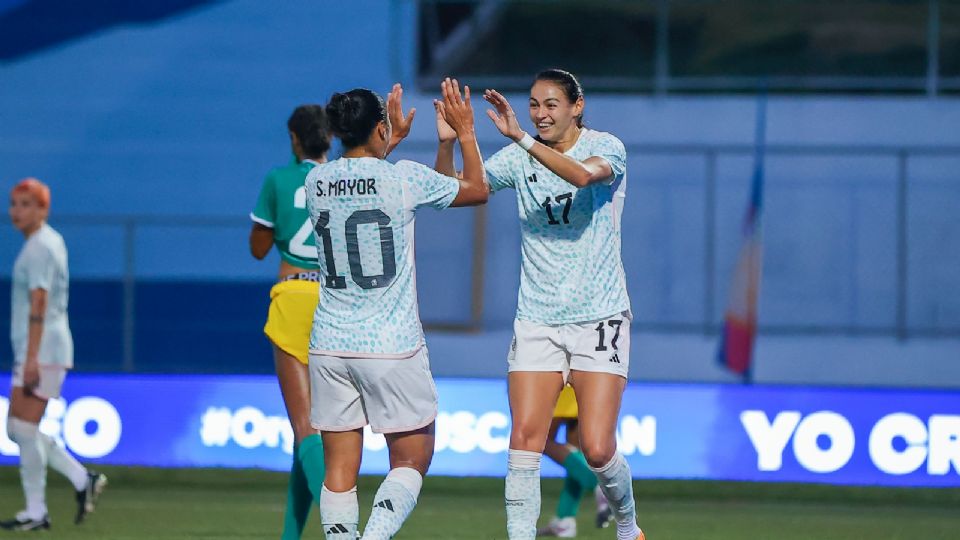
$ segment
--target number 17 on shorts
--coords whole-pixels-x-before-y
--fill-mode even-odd
[[[630,332],[631,314],[627,311],[614,316],[594,321],[556,325],[546,325],[516,319],[514,326],[514,338],[508,357],[509,371],[557,371],[566,373],[570,370],[607,373],[627,377],[630,357]]]

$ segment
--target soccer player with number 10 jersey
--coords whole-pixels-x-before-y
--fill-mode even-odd
[[[464,168],[462,179],[443,175],[426,166],[405,160],[394,164],[384,161],[393,128],[382,99],[367,88],[334,94],[325,109],[332,129],[345,148],[343,158],[314,167],[306,179],[307,203],[317,239],[321,272],[321,292],[310,341],[311,423],[322,433],[327,469],[319,507],[327,540],[355,540],[359,518],[356,484],[361,460],[364,425],[386,436],[391,469],[375,495],[372,512],[363,531],[362,540],[387,540],[393,537],[414,508],[434,451],[437,399],[417,307],[414,258],[414,220],[417,209],[484,204],[490,195],[475,134],[469,87],[462,96],[456,81],[445,80],[442,85],[445,121],[456,133],[461,146]]]

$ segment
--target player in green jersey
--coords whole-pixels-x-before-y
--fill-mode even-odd
[[[263,259],[275,244],[281,259],[277,284],[270,290],[271,302],[264,331],[273,344],[275,367],[286,408],[295,436],[293,463],[289,483],[282,539],[299,539],[310,511],[312,500],[318,500],[325,470],[321,439],[309,422],[310,393],[307,366],[307,347],[312,316],[320,293],[316,279],[318,266],[314,237],[305,205],[304,178],[316,164],[325,162],[330,143],[323,107],[315,105],[303,105],[294,110],[287,123],[295,162],[272,170],[265,180],[251,218],[253,222],[250,238],[251,253],[258,259]]]

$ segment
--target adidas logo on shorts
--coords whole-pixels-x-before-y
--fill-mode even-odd
[[[621,363],[617,353],[615,353],[609,360],[610,362],[619,364]]]

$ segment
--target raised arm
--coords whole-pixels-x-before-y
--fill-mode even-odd
[[[402,98],[403,90],[400,84],[396,82],[388,95],[387,102],[387,111],[391,126],[391,137],[385,155],[389,155],[404,138],[406,138],[410,131],[416,110],[415,108],[411,108],[408,114],[404,115],[402,109]]]
[[[521,129],[515,113],[507,99],[495,90],[487,90],[484,95],[485,100],[493,106],[496,110],[488,110],[487,114],[501,133],[520,145],[538,161],[558,176],[576,187],[581,188],[597,182],[608,180],[614,175],[611,167],[605,158],[593,156],[581,161],[577,160],[535,140]]]
[[[460,146],[463,163],[463,168],[459,191],[451,206],[468,206],[485,204],[489,197],[489,190],[474,127],[474,115],[470,97],[470,90],[468,86],[464,86],[464,93],[461,97],[458,81],[447,78],[441,85],[444,100],[443,105],[444,119],[457,135]]]
[[[439,140],[436,160],[434,169],[438,172],[445,175],[453,177],[458,177],[455,167],[453,154],[454,148],[454,144],[457,138],[457,134],[444,119],[444,102],[441,100],[434,100],[434,105],[436,113],[436,121],[438,137]]]

